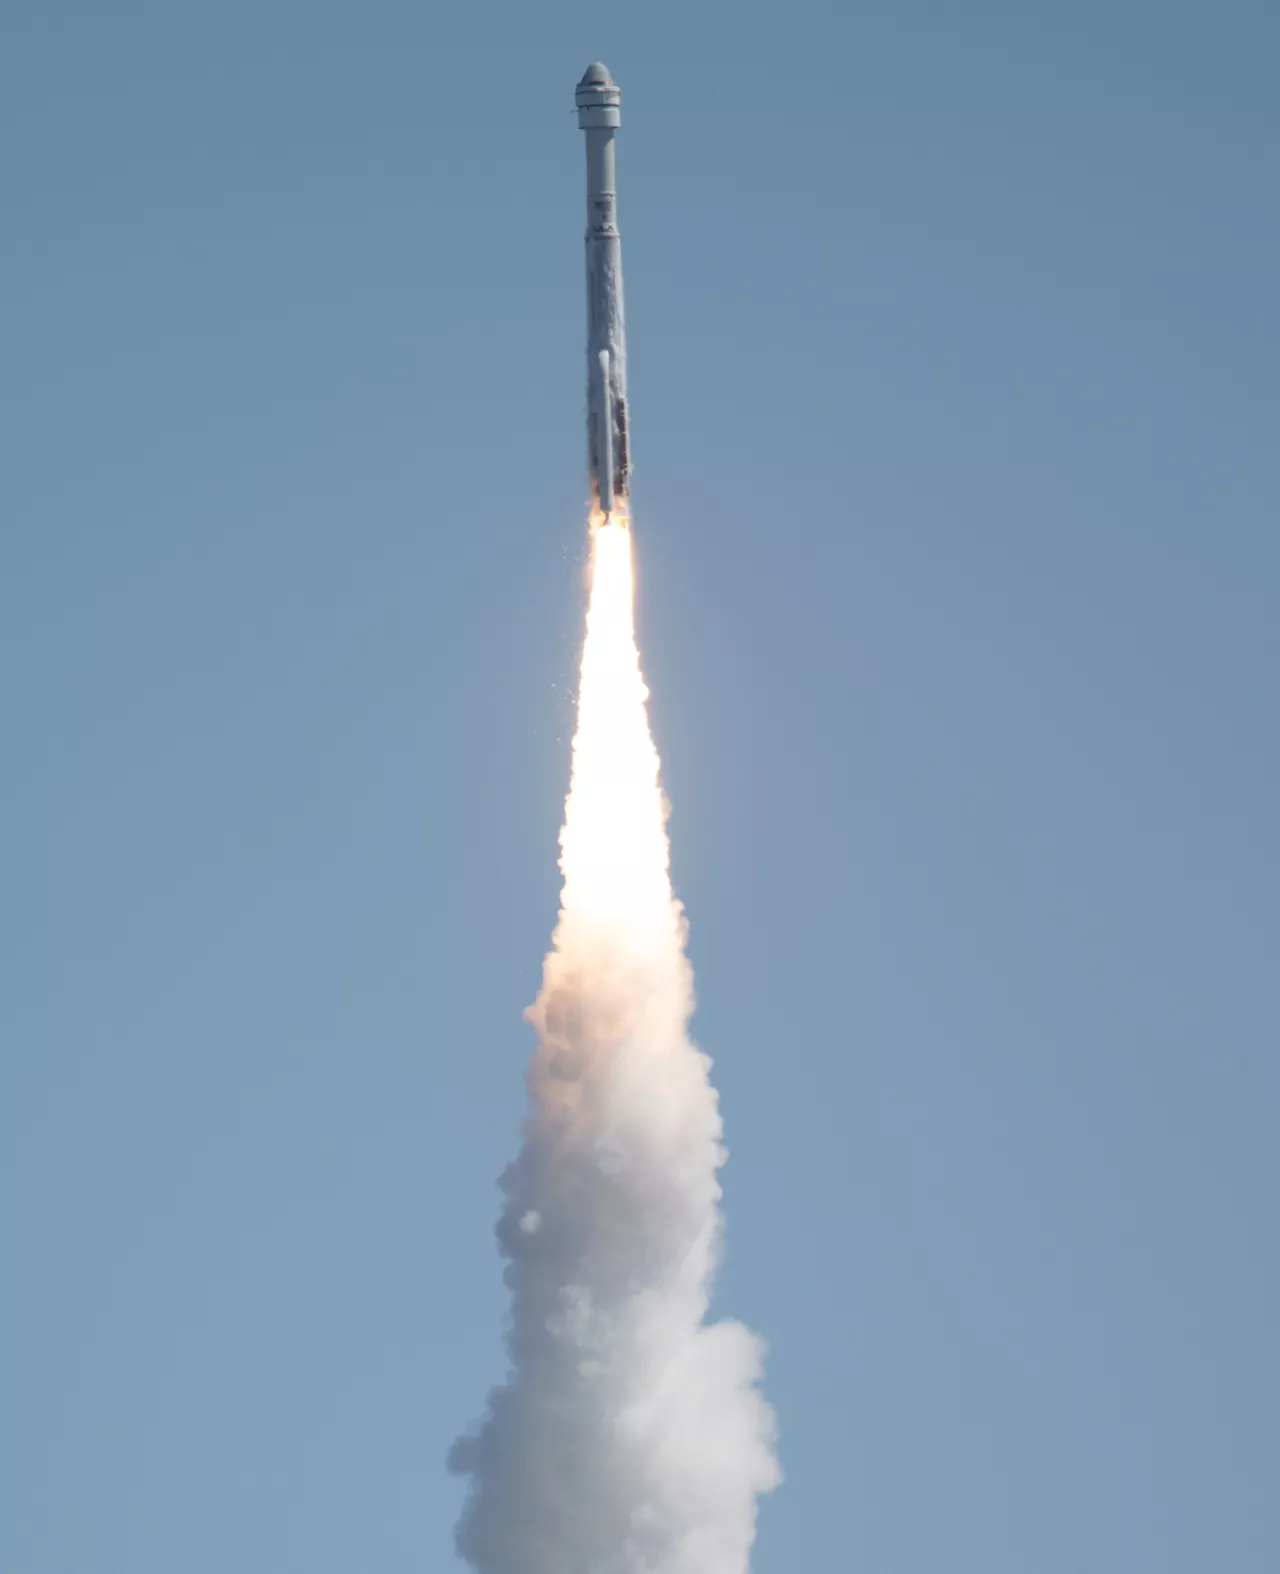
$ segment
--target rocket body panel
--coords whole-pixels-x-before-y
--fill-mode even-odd
[[[615,496],[626,495],[629,465],[627,427],[625,328],[623,312],[620,244],[616,234],[606,239],[587,239],[588,343],[587,347],[590,472],[598,487],[607,466],[613,477]]]
[[[599,380],[599,398],[598,417],[594,432],[595,452],[599,463],[598,478],[598,499],[601,510],[609,516],[615,505],[615,494],[613,405],[609,351],[601,350],[597,358],[597,372]]]
[[[588,447],[589,472],[597,506],[607,515],[624,502],[628,490],[629,460],[626,385],[626,360],[620,237],[617,227],[614,140],[620,121],[620,93],[605,67],[593,63],[576,89],[579,124],[586,136],[588,221],[586,230]]]

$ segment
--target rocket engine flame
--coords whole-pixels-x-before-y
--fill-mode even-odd
[[[757,1390],[763,1346],[739,1323],[705,1321],[720,1242],[721,1123],[707,1059],[687,1037],[693,999],[683,911],[671,892],[664,798],[634,631],[631,535],[617,515],[592,531],[592,576],[570,787],[561,839],[562,906],[539,997],[527,1014],[541,1039],[528,1074],[530,1105],[521,1152],[502,1179],[505,1202],[498,1230],[513,1305],[507,1344],[512,1368],[479,1429],[454,1445],[450,1467],[471,1479],[457,1537],[460,1553],[479,1574],[747,1574],[758,1496],[778,1483],[772,1412]]]

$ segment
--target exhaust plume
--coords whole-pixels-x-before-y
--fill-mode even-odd
[[[561,837],[562,905],[538,1000],[527,1014],[540,1039],[528,1073],[530,1104],[521,1152],[501,1180],[505,1201],[497,1232],[511,1295],[508,1381],[490,1395],[487,1417],[450,1453],[451,1468],[471,1480],[457,1535],[458,1551],[479,1574],[747,1574],[758,1495],[778,1483],[772,1412],[757,1390],[763,1346],[742,1324],[704,1322],[719,1249],[721,1123],[707,1059],[686,1035],[694,1001],[682,910],[670,888],[666,814],[634,632],[631,533],[616,517],[593,522],[591,586],[569,794]]]

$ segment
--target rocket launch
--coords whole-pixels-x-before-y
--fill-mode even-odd
[[[560,861],[563,880],[559,915],[538,998],[526,1014],[540,1040],[527,1073],[529,1104],[520,1152],[502,1178],[503,1206],[497,1231],[511,1303],[506,1342],[510,1368],[479,1426],[454,1444],[449,1465],[469,1482],[456,1545],[476,1574],[748,1574],[758,1496],[778,1483],[773,1414],[759,1391],[763,1346],[741,1323],[706,1321],[721,1241],[719,1168],[724,1161],[721,1120],[708,1059],[688,1038],[693,999],[684,913],[671,888],[665,800],[634,629],[632,535],[628,526],[625,355],[613,161],[619,94],[605,67],[592,64],[577,87],[577,107],[587,141],[589,223],[587,232],[589,460],[592,480],[591,581]]]
[[[620,124],[620,91],[603,63],[589,65],[575,92],[579,125],[586,137],[587,189],[586,271],[588,324],[587,346],[588,458],[594,504],[607,520],[617,508],[625,511],[629,470],[625,332],[621,263],[621,243],[617,222],[615,134]]]

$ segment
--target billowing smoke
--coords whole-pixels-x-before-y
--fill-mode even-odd
[[[693,1000],[682,910],[670,891],[664,804],[633,629],[630,531],[613,522],[594,531],[593,578],[561,858],[564,894],[539,998],[528,1014],[541,1039],[528,1075],[531,1101],[521,1153],[502,1178],[505,1204],[498,1230],[512,1302],[508,1382],[491,1394],[485,1422],[453,1447],[450,1466],[471,1479],[458,1534],[459,1551],[479,1574],[746,1574],[759,1495],[778,1482],[772,1413],[756,1389],[763,1347],[741,1324],[704,1322],[719,1246],[721,1123],[707,1059],[686,1036]]]

